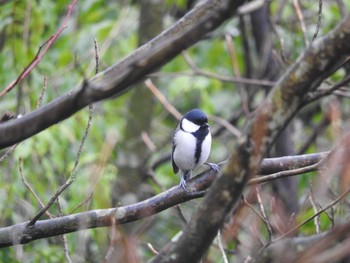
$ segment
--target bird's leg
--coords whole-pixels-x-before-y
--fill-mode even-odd
[[[189,178],[190,180],[191,174],[191,170],[187,171],[181,171],[181,178],[180,185],[186,192],[188,191],[186,187],[186,182]]]
[[[217,172],[219,172],[219,166],[217,164],[213,163],[203,163],[209,166],[210,168],[211,169]]]

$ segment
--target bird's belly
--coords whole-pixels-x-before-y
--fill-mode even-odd
[[[202,144],[201,155],[198,161],[197,167],[203,165],[207,160],[209,156],[211,148],[211,136],[209,133],[208,135],[205,139]]]
[[[180,131],[177,134],[174,139],[176,146],[173,157],[176,164],[179,168],[181,170],[192,170],[196,167],[195,156],[196,142],[196,138],[191,134]]]

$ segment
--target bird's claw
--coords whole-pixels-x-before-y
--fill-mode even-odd
[[[219,166],[217,164],[213,163],[204,163],[210,167],[210,169],[215,170],[213,171],[219,172]]]
[[[182,177],[180,183],[180,185],[185,192],[188,192],[188,189],[186,187],[186,179],[185,181],[184,177]]]

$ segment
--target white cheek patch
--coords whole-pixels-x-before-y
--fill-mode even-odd
[[[182,122],[182,128],[184,131],[190,133],[195,132],[201,127],[198,125],[193,123],[186,119],[183,119]]]

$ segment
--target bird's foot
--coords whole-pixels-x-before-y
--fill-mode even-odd
[[[187,188],[186,187],[186,179],[183,177],[181,177],[180,185],[185,192],[189,192]]]
[[[217,164],[213,163],[204,163],[210,167],[210,169],[215,170],[213,171],[219,172],[219,166]]]

